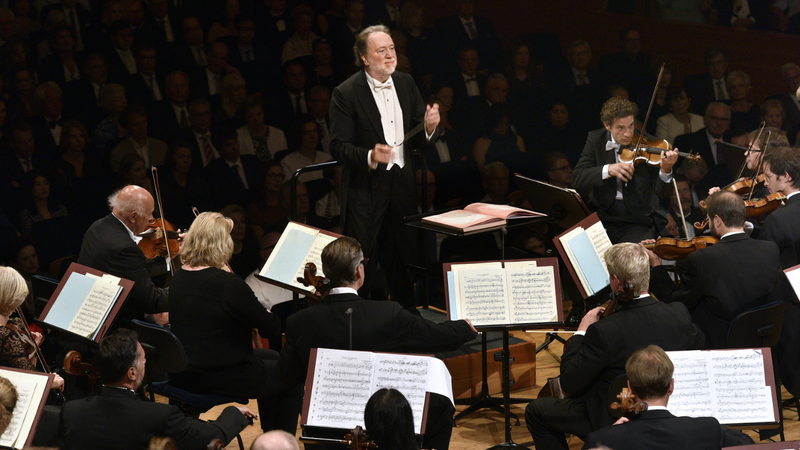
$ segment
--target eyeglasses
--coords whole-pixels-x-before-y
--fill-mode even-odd
[[[359,263],[359,265],[363,264],[365,267],[369,260],[370,259],[365,257],[365,258],[362,259]]]

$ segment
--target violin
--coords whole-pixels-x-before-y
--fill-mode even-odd
[[[743,177],[738,179],[732,183],[719,190],[723,190],[733,192],[737,194],[742,195],[747,193],[753,189],[753,184],[754,182],[757,189],[764,185],[766,178],[765,174],[762,173],[755,177],[755,182],[753,177]]]
[[[782,192],[777,192],[771,194],[766,197],[759,199],[745,201],[746,213],[746,218],[756,218],[768,215],[783,205],[786,198]]]
[[[320,275],[317,275],[317,268],[314,262],[308,262],[304,270],[304,277],[297,277],[297,281],[305,286],[311,286],[315,288],[315,297],[319,300],[323,299],[329,292],[332,287],[330,280]]]
[[[172,224],[164,219],[160,218],[148,223],[147,230],[138,235],[143,238],[138,244],[147,259],[151,260],[160,256],[165,258],[173,254],[177,255],[180,251],[179,235]]]
[[[667,237],[660,237],[654,243],[644,244],[644,247],[652,251],[660,258],[666,260],[676,260],[684,258],[694,251],[718,243],[720,239],[710,236],[698,236],[690,240],[684,239],[678,239]]]
[[[639,163],[644,162],[652,166],[658,166],[661,161],[661,152],[672,150],[672,146],[668,141],[661,139],[648,140],[639,134],[639,140],[631,148],[621,147],[619,158],[623,162],[632,162],[637,167]],[[689,153],[681,152],[677,152],[679,156],[690,159],[703,160],[700,156]]]
[[[40,366],[45,373],[52,373],[49,366],[46,361],[34,339],[29,327],[20,308],[18,306],[16,310],[18,317],[13,319],[9,319],[5,326],[17,335],[23,344],[23,346],[31,361],[38,360]],[[56,388],[53,388],[54,397],[61,402],[65,401],[62,391]]]
[[[65,357],[63,366],[66,373],[76,376],[87,376],[93,385],[96,384],[100,377],[94,365],[83,361],[82,356],[78,351],[72,350],[67,353]]]

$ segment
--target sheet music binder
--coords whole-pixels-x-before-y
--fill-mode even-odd
[[[34,419],[28,432],[28,435],[23,446],[15,447],[10,448],[27,448],[31,446],[48,397],[55,377],[53,373],[48,374],[44,373],[24,370],[7,367],[2,367],[0,370],[0,376],[8,378],[8,373],[24,374],[33,377],[41,377],[45,383],[43,394],[39,399],[34,399],[30,407],[36,407]],[[1,447],[5,449],[10,447]]]
[[[83,275],[89,274],[101,277],[107,273],[73,262],[69,267],[47,304],[40,316],[34,321],[47,328],[55,329],[68,334],[82,341],[96,345],[101,341],[110,330],[120,311],[131,292],[135,282],[126,279],[120,278],[118,284],[122,289],[118,297],[110,309],[105,319],[101,324],[94,338],[89,338],[85,336],[79,335],[48,322],[48,315],[55,304],[59,300],[60,296],[72,273],[77,273]],[[62,301],[68,301],[73,299],[62,299]]]
[[[536,261],[537,266],[549,266],[553,268],[557,308],[557,318],[558,322],[563,322],[564,318],[560,276],[559,271],[558,258],[534,258],[532,259],[503,260],[481,261],[457,263],[443,263],[444,281],[444,289],[446,301],[445,303],[446,307],[448,320],[452,320],[451,309],[450,285],[448,275],[452,270],[452,265],[464,265],[482,263],[500,262],[505,268],[505,263],[512,262]],[[499,327],[505,327],[505,325],[476,325],[476,327],[484,328]],[[523,324],[511,323],[509,325],[517,326],[532,325],[540,325],[540,323]]]
[[[554,244],[561,257],[561,258],[574,281],[579,291],[584,299],[591,297],[587,293],[582,284],[580,278],[575,269],[572,262],[569,258],[559,238],[560,238],[577,228],[581,227],[585,230],[601,221],[596,213],[593,213],[553,239]]]

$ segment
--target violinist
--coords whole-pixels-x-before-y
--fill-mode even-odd
[[[329,295],[316,304],[291,315],[287,320],[285,337],[286,341],[282,348],[278,368],[279,377],[284,382],[297,384],[302,387],[305,381],[311,349],[319,347],[365,351],[404,353],[427,353],[456,349],[476,336],[477,332],[468,320],[447,321],[435,323],[411,313],[396,302],[367,300],[359,297],[357,291],[364,283],[365,259],[359,242],[351,237],[342,237],[326,245],[321,254],[322,271],[330,281],[332,288]],[[427,421],[423,448],[448,449],[452,431],[454,407],[446,397],[432,393]]]
[[[569,449],[564,433],[570,433],[585,439],[589,433],[612,424],[615,420],[608,412],[606,404],[611,380],[625,371],[626,360],[637,350],[653,344],[670,351],[701,348],[704,336],[691,321],[689,313],[683,305],[659,302],[648,294],[647,289],[650,275],[647,254],[638,244],[622,243],[613,246],[605,252],[605,258],[613,291],[624,291],[633,298],[621,305],[616,312],[599,321],[599,316],[606,310],[601,307],[594,308],[585,315],[575,335],[566,346],[561,363],[561,386],[569,395],[566,399],[540,398],[528,404],[525,414],[526,424],[533,438],[537,450]]]
[[[667,408],[669,399],[674,389],[674,366],[665,351],[656,345],[651,345],[632,354],[625,366],[625,371],[628,377],[628,387],[637,401],[644,401],[647,405],[647,410],[641,412],[633,419],[621,418],[612,426],[591,433],[586,440],[583,449],[597,448],[602,445],[615,450],[654,449],[674,449],[685,448],[710,450],[736,446],[752,444],[752,439],[740,431],[721,426],[715,417],[677,417],[670,413]]]
[[[706,335],[706,349],[726,348],[727,336],[731,321],[739,314],[751,308],[772,301],[780,273],[780,265],[777,246],[773,243],[754,240],[744,232],[745,206],[738,194],[722,190],[707,198],[707,214],[712,235],[721,239],[718,244],[691,252],[686,258],[677,261],[676,270],[681,279],[680,288],[676,287],[660,259],[652,251],[648,251],[653,268],[650,283],[650,291],[660,300],[667,303],[682,302],[692,315],[692,320]]]
[[[167,303],[167,290],[156,287],[150,278],[144,253],[137,245],[141,239],[138,235],[146,230],[149,223],[153,220],[154,200],[151,194],[143,188],[133,185],[129,185],[114,193],[108,199],[111,213],[93,223],[84,236],[79,257],[78,263],[135,282],[133,289],[118,317],[122,320],[143,319],[145,314],[153,314],[153,318],[157,323],[168,324]]]
[[[679,155],[674,151],[663,151],[658,169],[649,167],[645,164],[635,165],[631,162],[620,161],[620,151],[639,139],[634,134],[634,119],[638,112],[638,106],[626,99],[615,97],[607,101],[601,109],[601,118],[605,128],[590,132],[578,163],[574,169],[570,182],[577,191],[590,191],[590,201],[595,208],[612,242],[635,242],[654,237],[654,213],[658,207],[658,194],[666,194],[672,178],[672,169]],[[665,224],[661,223],[656,229],[660,229]]]
[[[28,289],[24,279],[17,271],[10,267],[0,266],[0,366],[33,371],[42,371],[42,368],[38,369],[31,353],[34,349],[27,348],[23,340],[24,330],[21,334],[7,326],[11,314],[21,305],[28,294]],[[56,374],[53,384],[53,389],[63,389],[64,381],[60,375]],[[35,332],[30,332],[37,346],[41,344],[43,340],[42,334]],[[28,341],[27,346],[32,344]]]
[[[768,216],[757,239],[776,243],[780,252],[780,261],[782,269],[788,269],[800,263],[800,251],[796,245],[800,240],[800,165],[800,152],[787,146],[775,149],[765,155],[763,165],[765,177],[765,185],[771,193],[782,192],[787,198],[784,205]],[[779,342],[774,351],[779,368],[781,380],[790,392],[800,394],[800,329],[796,326],[800,321],[800,308],[797,297],[785,277],[781,277],[781,289],[786,307],[784,315],[784,325]]]

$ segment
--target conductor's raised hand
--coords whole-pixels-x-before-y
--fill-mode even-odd
[[[391,146],[384,144],[376,144],[372,150],[371,157],[372,161],[376,164],[382,163],[387,164],[390,162],[393,150]]]
[[[433,133],[440,122],[439,106],[436,102],[432,105],[427,105],[427,107],[424,119],[426,131],[428,135],[433,134]]]
[[[609,165],[608,170],[609,175],[620,179],[625,182],[629,181],[632,179],[634,172],[634,167],[632,163],[626,162],[622,162]]]

